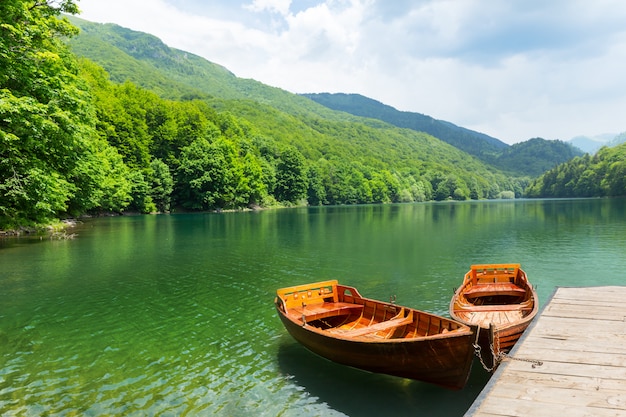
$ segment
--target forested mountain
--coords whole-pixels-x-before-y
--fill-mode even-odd
[[[358,94],[331,93],[311,93],[302,95],[329,108],[358,116],[382,120],[395,126],[427,133],[452,145],[472,155],[479,157],[498,153],[509,145],[493,137],[457,126],[449,122],[435,119],[429,116],[413,112],[400,111],[391,106],[382,103],[378,101]]]
[[[346,117],[331,111],[323,106],[315,105],[309,100],[280,89],[271,87],[251,79],[243,79],[236,76],[224,67],[188,52],[169,47],[153,35],[135,31],[113,24],[98,24],[72,16],[68,16],[71,22],[80,28],[80,34],[70,39],[69,44],[76,55],[88,58],[104,68],[113,82],[122,83],[127,81],[153,92],[166,99],[183,100],[197,99],[246,100],[269,104],[273,107],[297,116],[301,114],[316,115],[327,119],[346,120],[355,120],[355,117]]]
[[[164,97],[180,99],[199,98],[221,113],[226,112],[247,123],[256,136],[266,141],[293,146],[305,159],[309,171],[313,178],[320,169],[330,176],[330,167],[338,172],[332,174],[334,181],[354,177],[351,182],[358,183],[360,178],[370,179],[388,171],[394,177],[412,184],[422,178],[434,178],[425,182],[425,195],[420,192],[415,196],[408,192],[409,188],[401,187],[402,200],[445,198],[453,196],[434,193],[438,185],[444,185],[440,179],[453,175],[445,184],[452,184],[460,196],[480,198],[495,198],[503,191],[512,191],[520,195],[525,183],[486,167],[466,154],[428,135],[396,128],[386,123],[333,111],[308,99],[252,80],[240,79],[220,66],[188,53],[165,46],[158,38],[110,24],[104,25],[73,19],[81,29],[81,34],[71,40],[70,45],[77,55],[86,57],[102,66],[116,82],[128,81],[148,89]],[[367,202],[368,199],[348,197],[355,192],[350,191],[342,197],[334,192],[321,199],[314,198],[310,203],[326,202],[330,203]],[[127,71],[128,65],[121,66],[119,62],[134,62],[132,71]],[[392,198],[386,195],[385,201],[398,201],[399,196]],[[359,190],[356,194],[370,194],[368,190]]]
[[[514,144],[504,149],[500,153],[489,158],[492,164],[506,172],[515,173],[524,173],[530,176],[535,177],[560,164],[570,160],[575,157],[584,155],[582,151],[568,143],[558,140],[547,140],[540,138],[534,138],[526,141]]]
[[[626,142],[611,148],[604,147],[593,156],[586,154],[581,157],[577,157],[548,171],[531,183],[527,190],[529,197],[609,197],[626,196]]]
[[[241,80],[224,68],[193,55],[167,47],[155,37],[114,26],[74,20],[82,29],[82,35],[60,13],[77,13],[74,0],[11,0],[0,5],[0,228],[47,222],[56,218],[103,212],[236,209],[248,207],[299,204],[351,204],[521,196],[527,182],[488,167],[468,154],[425,133],[396,127],[383,122],[333,111],[310,100],[251,80]]]
[[[381,120],[396,126],[428,133],[476,157],[485,162],[513,175],[524,176],[536,176],[555,166],[583,153],[562,141],[548,141],[541,139],[533,139],[510,146],[493,137],[457,126],[449,122],[433,119],[432,117],[417,113],[401,111],[372,99],[356,94],[331,93],[303,94],[303,95],[329,108],[355,115]]]

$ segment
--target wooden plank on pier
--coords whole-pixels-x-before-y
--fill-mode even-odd
[[[496,371],[487,385],[466,414],[467,417],[562,416],[626,416],[626,287],[608,287],[558,288],[544,308]],[[541,361],[541,365],[533,365],[531,361]]]

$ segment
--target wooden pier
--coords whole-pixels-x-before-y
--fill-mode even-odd
[[[509,358],[505,358],[465,416],[481,417],[512,416],[555,416],[559,417],[586,416],[626,416],[626,287],[606,286],[607,287],[557,288],[552,297],[510,353]],[[541,365],[533,365],[531,361],[541,361]]]

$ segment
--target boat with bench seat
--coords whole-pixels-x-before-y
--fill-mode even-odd
[[[384,302],[365,298],[353,287],[339,284],[337,280],[320,282],[278,289],[275,300],[275,306],[282,323],[294,339],[313,352],[334,362],[372,372],[380,373],[427,382],[453,389],[460,389],[466,384],[471,368],[474,350],[472,345],[475,335],[470,327],[452,320],[422,311],[397,305],[392,302]]]
[[[528,280],[526,274],[521,268],[520,264],[486,264],[484,265],[472,265],[464,277],[463,283],[455,292],[450,304],[450,316],[454,319],[470,326],[476,326],[478,339],[479,353],[484,366],[490,370],[496,367],[503,354],[511,349],[536,315],[538,311],[538,298],[535,290]]]

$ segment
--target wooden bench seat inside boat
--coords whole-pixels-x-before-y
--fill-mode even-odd
[[[312,321],[330,317],[355,313],[360,314],[363,309],[363,305],[357,304],[338,302],[333,302],[329,303],[322,303],[306,305],[302,307],[293,307],[289,309],[289,314],[300,318],[304,315],[305,321]]]
[[[484,297],[489,296],[504,295],[519,296],[527,293],[524,289],[511,282],[497,282],[493,283],[479,283],[474,285],[463,293],[468,298]]]
[[[412,314],[407,317],[399,317],[388,320],[381,322],[365,327],[353,329],[345,330],[340,329],[332,330],[335,334],[347,337],[355,337],[362,336],[380,331],[393,329],[402,326],[412,323],[413,319]]]
[[[532,306],[523,305],[519,304],[506,304],[502,305],[471,305],[463,306],[456,311],[461,312],[469,312],[500,311],[519,311],[532,310]]]

